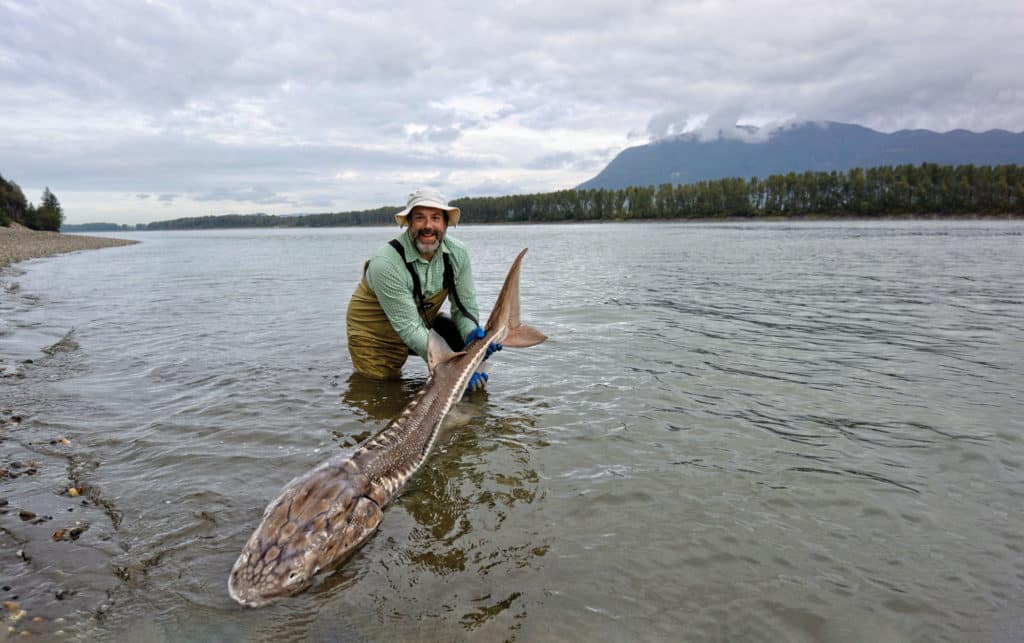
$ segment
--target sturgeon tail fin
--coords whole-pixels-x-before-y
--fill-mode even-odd
[[[548,339],[544,334],[532,327],[520,323],[520,275],[521,263],[528,249],[524,248],[518,255],[510,268],[489,319],[487,323],[487,331],[499,325],[503,320],[507,320],[508,332],[502,344],[514,348],[524,348],[536,345]]]
[[[536,329],[528,325],[521,324],[510,330],[502,344],[506,346],[514,348],[527,348],[544,342],[548,337]]]

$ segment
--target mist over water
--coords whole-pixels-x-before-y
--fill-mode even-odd
[[[343,314],[364,262],[396,229],[259,230],[127,234],[143,244],[30,261],[3,272],[0,323],[0,468],[22,474],[0,478],[3,595],[73,636],[157,640],[243,639],[432,640],[1014,640],[1024,628],[1024,437],[1024,224],[1017,222],[880,222],[459,227],[449,233],[470,245],[481,311],[488,313],[514,254],[528,245],[521,286],[523,318],[551,338],[541,346],[496,354],[488,391],[456,406],[432,456],[389,509],[378,532],[340,571],[304,595],[262,609],[242,610],[226,594],[227,573],[266,506],[289,480],[383,427],[424,383],[426,368],[411,358],[403,382],[375,383],[351,376]],[[52,538],[56,529],[87,526],[75,540]],[[49,521],[22,520],[23,509]]]

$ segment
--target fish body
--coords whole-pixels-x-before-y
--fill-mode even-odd
[[[542,343],[547,337],[519,320],[519,274],[525,248],[512,264],[486,326],[484,338],[455,353],[439,335],[431,330],[428,345],[428,380],[402,412],[383,429],[350,453],[339,454],[291,481],[265,511],[261,522],[245,545],[229,576],[229,594],[240,604],[254,607],[306,590],[319,574],[332,572],[375,532],[383,517],[383,510],[427,459],[447,413],[461,397],[472,374],[481,366],[490,342],[521,348]]]

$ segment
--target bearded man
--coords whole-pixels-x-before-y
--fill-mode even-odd
[[[425,187],[410,193],[405,209],[395,215],[397,223],[408,230],[380,248],[364,265],[363,276],[350,301],[346,316],[348,346],[354,368],[358,373],[373,379],[397,379],[401,377],[401,369],[410,354],[416,354],[426,360],[429,329],[437,331],[455,351],[462,350],[468,343],[483,338],[485,334],[478,321],[479,316],[468,250],[463,243],[447,235],[447,228],[459,224],[460,208],[449,205],[446,198],[435,189]],[[466,391],[483,389],[488,376],[482,371],[473,374]],[[441,313],[441,305],[451,297],[450,317]],[[493,342],[488,348],[487,356],[502,346]]]

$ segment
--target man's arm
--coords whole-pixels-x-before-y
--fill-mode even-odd
[[[427,358],[428,331],[418,313],[412,292],[412,280],[401,260],[396,253],[393,261],[377,255],[370,262],[366,275],[367,283],[373,291],[396,332],[405,344],[423,359]]]

